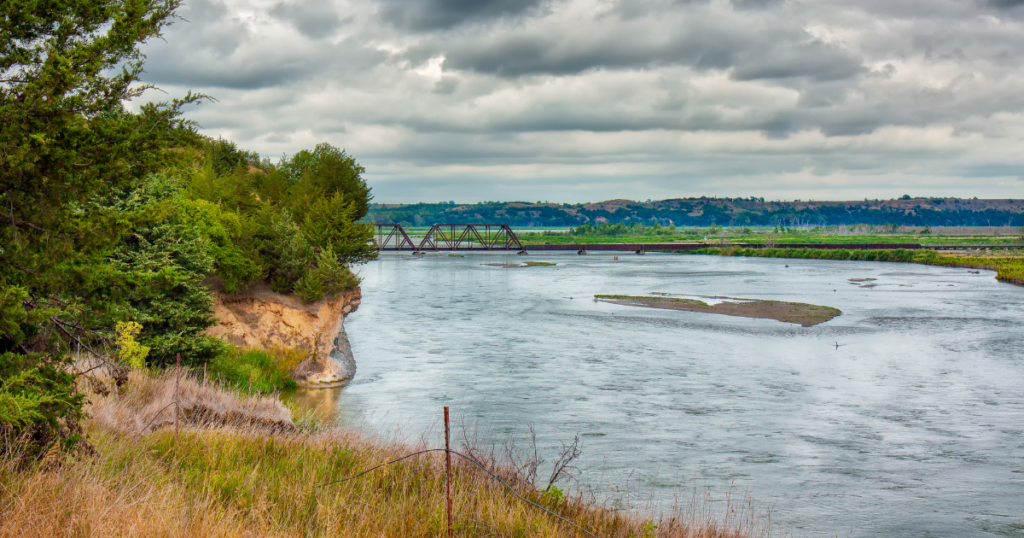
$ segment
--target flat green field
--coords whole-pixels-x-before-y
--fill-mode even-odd
[[[546,245],[569,244],[642,243],[698,242],[710,245],[731,244],[735,245],[752,244],[856,244],[861,243],[943,245],[992,245],[1012,247],[1024,246],[1024,231],[1017,235],[984,233],[983,230],[958,229],[958,233],[878,233],[851,233],[830,228],[812,229],[788,229],[782,230],[739,228],[708,228],[671,230],[667,228],[651,228],[647,227],[636,233],[612,234],[582,234],[567,232],[522,233],[518,235],[523,244]]]

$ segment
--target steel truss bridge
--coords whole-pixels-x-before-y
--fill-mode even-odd
[[[518,251],[525,253],[523,246],[511,228],[504,224],[434,224],[417,245],[400,224],[385,224],[377,223],[376,245],[380,251],[410,251],[414,252],[431,251],[480,250]]]
[[[878,243],[874,244],[749,244],[682,243],[619,243],[540,245],[523,245],[510,227],[504,224],[434,224],[417,244],[399,224],[389,223],[377,223],[376,247],[381,251],[405,251],[415,253],[427,251],[516,251],[520,254],[525,254],[529,251],[576,251],[580,254],[585,254],[589,251],[608,251],[644,253],[648,251],[682,251],[713,247],[768,248],[790,248],[866,250],[891,249],[917,250],[990,249],[1007,248],[1007,245],[981,245],[967,246],[945,245],[897,244]]]

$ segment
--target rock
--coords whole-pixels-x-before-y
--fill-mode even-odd
[[[334,386],[345,383],[355,375],[356,366],[343,324],[346,315],[356,310],[360,302],[360,290],[347,292],[334,299],[327,299],[305,306],[295,295],[275,293],[265,283],[257,283],[243,293],[233,294],[213,293],[213,309],[219,323],[205,332],[210,335],[222,339],[238,346],[295,350],[307,355],[292,372],[292,377],[302,386]]]

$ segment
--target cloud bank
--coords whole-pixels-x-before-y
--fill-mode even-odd
[[[149,43],[146,80],[174,96],[193,89],[219,99],[188,111],[207,134],[229,138],[272,159],[325,141],[344,148],[365,166],[378,202],[511,200],[590,201],[613,198],[645,199],[705,195],[827,199],[928,195],[1021,197],[1024,168],[1024,2],[1016,0],[651,0],[192,0],[162,40]]]

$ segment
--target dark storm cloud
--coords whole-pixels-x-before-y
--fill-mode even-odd
[[[294,0],[290,2],[282,2],[275,5],[270,11],[271,15],[292,24],[300,32],[311,39],[320,39],[331,36],[344,22],[350,22],[352,17],[343,21],[330,0]]]
[[[989,0],[990,5],[999,8],[1013,8],[1017,7],[1024,6],[1024,0]]]
[[[531,12],[546,4],[548,0],[382,0],[380,14],[384,20],[399,27],[417,30],[441,30],[455,27],[467,23],[480,23],[508,17],[520,16]]]
[[[532,30],[518,27],[497,33],[483,30],[428,40],[407,52],[407,57],[416,63],[443,54],[446,68],[514,78],[529,75],[573,75],[596,69],[626,70],[668,66],[685,66],[703,70],[732,70],[736,80],[749,80],[803,77],[826,81],[853,77],[864,70],[856,54],[815,41],[800,26],[781,20],[765,20],[766,15],[728,20],[694,16],[659,23],[649,17],[624,24],[608,24],[597,30],[567,28],[563,31]]]
[[[833,81],[854,77],[865,70],[860,59],[848,52],[819,43],[811,42],[768,47],[757,50],[747,50],[743,59],[736,62],[732,75],[737,80],[780,79],[798,77],[806,77],[820,81]]]

